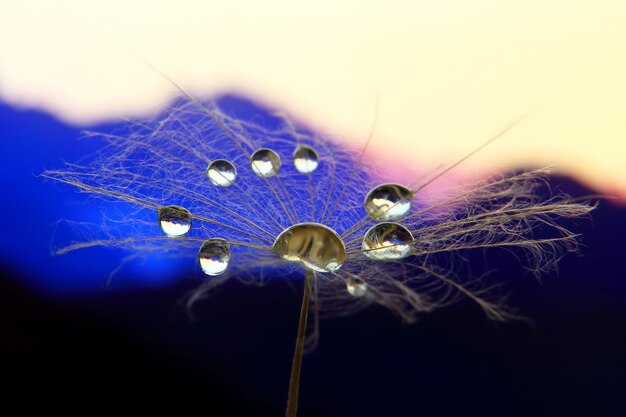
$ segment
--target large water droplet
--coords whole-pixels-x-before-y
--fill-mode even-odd
[[[371,259],[384,261],[401,259],[411,254],[413,247],[413,237],[410,231],[399,223],[385,222],[376,225],[369,229],[365,235],[362,245],[362,249],[364,254]]]
[[[301,262],[307,267],[319,272],[328,272],[337,270],[341,267],[347,256],[344,244],[339,235],[333,230],[324,225],[316,223],[299,223],[284,230],[277,238],[273,246],[273,250],[285,260]]]
[[[375,220],[383,221],[395,219],[402,217],[411,209],[413,198],[412,192],[407,188],[398,184],[382,184],[372,189],[365,198],[365,209],[369,217]]]
[[[207,176],[212,183],[217,186],[223,187],[227,187],[233,184],[237,176],[237,172],[234,166],[230,161],[220,159],[211,162],[207,169]]]
[[[317,154],[314,149],[306,145],[299,145],[294,152],[293,156],[294,158],[294,164],[297,170],[302,173],[308,174],[316,170],[319,163],[319,159]]]
[[[228,267],[230,260],[230,245],[226,240],[218,238],[212,238],[205,241],[201,247],[198,254],[198,260],[201,268],[204,273],[211,276],[221,275]]]
[[[251,157],[251,166],[255,174],[256,174],[262,177],[270,177],[274,176],[279,172],[281,165],[281,161],[277,153],[270,149],[263,148],[254,152]]]
[[[367,284],[364,280],[356,276],[352,276],[347,279],[346,283],[346,287],[349,294],[355,297],[360,297],[364,296],[368,288]]]
[[[192,223],[192,217],[190,212],[186,209],[182,207],[174,205],[159,207],[158,214],[158,219],[160,227],[165,234],[171,237],[176,237],[185,235],[190,230]]]

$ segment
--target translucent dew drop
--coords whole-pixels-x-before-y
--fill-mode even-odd
[[[308,174],[316,170],[319,163],[319,159],[316,151],[312,148],[306,145],[299,145],[294,152],[293,156],[294,158],[294,164],[297,170],[302,173]]]
[[[412,206],[413,194],[408,188],[398,184],[383,184],[373,188],[367,195],[364,204],[368,216],[375,220],[383,221],[395,219],[399,218],[407,214],[410,210]]]
[[[254,152],[251,157],[251,166],[255,174],[262,177],[270,177],[274,176],[279,172],[281,165],[281,161],[277,153],[270,149],[263,148]]]
[[[236,178],[237,174],[236,168],[234,166],[230,161],[220,159],[211,162],[207,169],[207,176],[212,183],[217,186],[223,187],[227,187],[233,184]]]
[[[349,278],[346,282],[346,287],[349,294],[357,298],[365,295],[367,291],[368,287],[366,282],[358,277],[354,276]]]
[[[335,231],[324,225],[316,223],[299,223],[284,230],[275,240],[273,247],[274,252],[287,261],[300,262],[305,266],[319,272],[327,272],[334,271],[340,268],[345,261],[347,256],[344,244],[340,237]]]
[[[413,247],[413,237],[410,231],[400,224],[391,222],[386,222],[375,225],[368,230],[363,239],[362,248],[364,254],[371,259],[383,261],[401,259],[411,254]]]
[[[204,273],[211,276],[215,276],[224,273],[228,266],[230,261],[230,245],[226,240],[218,238],[212,238],[205,241],[201,247],[198,254],[198,260],[201,268]]]
[[[174,205],[159,207],[158,214],[158,221],[161,229],[167,236],[174,237],[184,236],[190,230],[192,223],[192,217],[190,212],[186,209],[182,207]]]

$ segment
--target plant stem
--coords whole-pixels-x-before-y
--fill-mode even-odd
[[[297,413],[300,377],[303,351],[305,336],[308,313],[312,288],[316,275],[314,271],[307,268],[305,271],[305,279],[304,290],[301,308],[299,324],[290,378],[286,412],[286,417],[296,417]]]

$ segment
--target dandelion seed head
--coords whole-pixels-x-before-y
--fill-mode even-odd
[[[123,132],[86,133],[105,142],[99,154],[82,162],[46,172],[44,176],[73,185],[88,194],[135,207],[133,215],[114,222],[105,222],[97,238],[75,242],[62,250],[66,251],[97,245],[120,247],[136,253],[163,252],[194,258],[206,277],[202,285],[190,297],[190,305],[205,297],[215,287],[229,278],[256,284],[308,268],[318,272],[312,299],[321,317],[351,314],[376,302],[410,322],[429,312],[466,297],[474,301],[493,320],[506,320],[514,315],[487,279],[469,276],[461,254],[475,249],[502,248],[515,251],[536,274],[554,267],[563,254],[578,248],[578,236],[560,225],[560,219],[585,216],[594,206],[571,201],[566,195],[548,196],[543,181],[548,171],[538,170],[499,176],[447,190],[446,197],[436,199],[421,191],[439,178],[440,172],[409,186],[382,182],[376,175],[365,152],[356,153],[323,136],[297,125],[290,118],[260,112],[254,117],[242,117],[225,111],[212,102],[203,103],[186,96],[153,120],[131,122]]]

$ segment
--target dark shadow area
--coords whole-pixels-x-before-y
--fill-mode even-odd
[[[511,304],[532,321],[497,325],[486,320],[480,310],[468,300],[430,315],[411,327],[381,308],[372,308],[350,318],[322,321],[320,347],[304,359],[300,416],[363,416],[368,415],[479,416],[617,416],[626,413],[626,400],[623,395],[626,366],[626,287],[622,240],[626,230],[626,209],[603,203],[591,220],[575,225],[585,244],[583,257],[569,255],[562,261],[558,275],[547,276],[541,284],[520,269],[514,257],[503,251],[491,251],[475,260],[478,269],[484,261],[496,269],[493,278],[507,283]],[[190,321],[179,299],[196,284],[189,280],[168,288],[104,292],[73,301],[50,301],[14,283],[22,280],[5,268],[1,282],[2,310],[0,318],[5,407],[15,404],[25,411],[63,410],[70,415],[121,414],[135,410],[150,413],[172,408],[181,413],[206,413],[210,415],[282,415],[284,406],[300,297],[297,289],[279,279],[261,288],[228,283],[197,308],[198,321]],[[585,191],[562,178],[552,184],[578,196]]]

